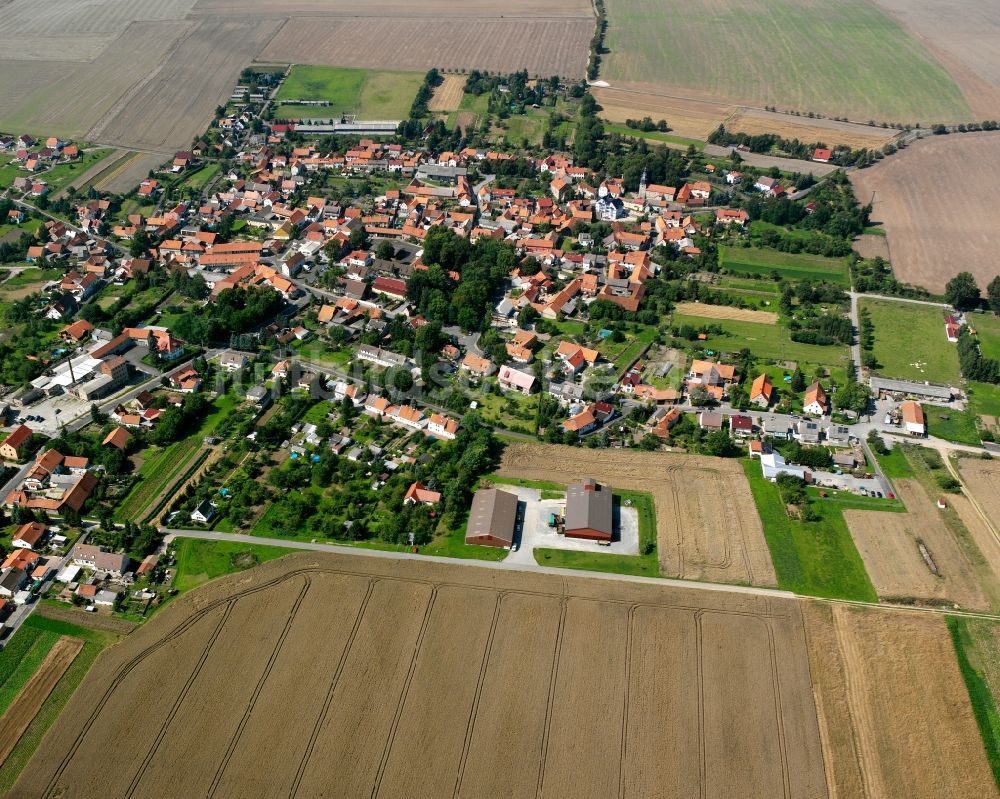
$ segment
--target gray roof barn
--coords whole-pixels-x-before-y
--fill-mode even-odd
[[[518,506],[518,498],[515,494],[497,489],[480,489],[474,495],[467,528],[466,543],[494,546],[510,546],[513,542]]]
[[[613,529],[613,495],[610,488],[600,485],[591,477],[579,483],[568,485],[566,500],[565,535],[572,537],[587,538],[611,541]]]

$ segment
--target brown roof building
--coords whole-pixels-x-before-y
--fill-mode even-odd
[[[465,540],[467,544],[503,547],[509,547],[513,542],[518,510],[518,499],[515,494],[497,489],[481,489],[474,494]]]

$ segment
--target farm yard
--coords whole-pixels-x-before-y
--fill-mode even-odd
[[[237,795],[342,795],[567,796],[732,795],[797,799],[825,795],[825,777],[799,607],[796,601],[568,577],[557,583],[538,574],[301,552],[213,583],[178,599],[99,661],[14,789],[15,798],[60,793],[70,786],[78,793],[167,795]],[[145,724],[134,725],[128,707],[143,706]],[[727,731],[741,729],[740,746],[730,746]],[[282,718],[282,735],[274,737],[274,718]],[[595,672],[602,675],[601,691],[594,691]],[[329,769],[334,762],[350,762],[351,768]]]
[[[917,39],[868,0],[849,0],[835,4],[795,3],[790,0],[713,0],[693,6],[677,0],[610,0],[607,5],[608,28],[606,44],[610,52],[604,57],[600,77],[614,87],[656,91],[693,98],[818,113],[865,122],[967,122],[973,117],[959,87]]]
[[[511,444],[506,448],[498,474],[504,477],[550,481],[565,484],[587,477],[592,477],[617,489],[647,491],[653,495],[657,521],[657,546],[661,575],[689,579],[772,586],[777,583],[753,498],[738,462],[697,456],[616,451],[595,451],[569,447],[534,444]]]
[[[893,273],[899,281],[920,286],[941,295],[948,280],[960,271],[971,271],[983,289],[997,274],[994,250],[999,229],[991,205],[983,199],[992,196],[1000,179],[1000,161],[996,157],[996,135],[989,133],[968,133],[960,135],[936,136],[918,141],[904,151],[869,168],[853,172],[850,177],[858,198],[875,198],[872,218],[883,226],[892,256]],[[942,257],[942,242],[936,224],[941,212],[940,199],[943,195],[948,197],[949,232],[946,243],[947,255]]]
[[[899,610],[867,609],[805,601],[803,608],[813,683],[831,795],[887,799],[904,796],[910,799],[937,799],[955,796],[996,796],[996,789],[943,616]]]
[[[332,67],[296,65],[292,67],[276,98],[279,104],[275,114],[280,118],[338,117],[343,114],[355,115],[364,120],[389,120],[406,118],[424,76],[417,72],[392,72]],[[296,104],[293,100],[324,101],[330,105]]]

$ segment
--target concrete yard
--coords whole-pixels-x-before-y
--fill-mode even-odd
[[[505,562],[535,564],[533,551],[537,548],[548,548],[630,555],[639,555],[638,526],[638,513],[636,509],[616,503],[614,515],[614,538],[609,546],[602,546],[593,541],[566,537],[557,533],[555,529],[548,526],[548,518],[551,513],[561,514],[565,504],[565,499],[542,499],[540,490],[509,485],[497,485],[503,490],[516,494],[522,504],[519,527],[515,532],[516,551],[511,550]]]

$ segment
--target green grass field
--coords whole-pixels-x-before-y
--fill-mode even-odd
[[[639,138],[654,143],[660,143],[683,148],[693,146],[699,151],[704,150],[705,142],[695,139],[682,137],[656,131],[643,131],[604,121],[603,126],[606,132],[634,138]]]
[[[791,341],[788,330],[780,325],[768,325],[750,322],[733,321],[674,314],[672,323],[679,325],[689,324],[698,327],[709,325],[717,325],[727,332],[722,335],[710,335],[703,343],[706,348],[716,351],[735,352],[747,346],[758,358],[798,361],[804,370],[811,372],[805,365],[823,365],[834,371],[844,371],[849,359],[849,347],[836,345],[822,346]]]
[[[901,26],[868,0],[842,0],[836,3],[798,3],[791,0],[747,0],[693,4],[678,0],[608,0],[607,48],[600,77],[611,82],[635,81],[669,87],[675,95],[693,92],[732,101],[841,116],[860,121],[936,122],[969,120],[971,112],[958,86],[917,40],[906,33]]]
[[[335,67],[295,65],[279,90],[276,99],[280,105],[275,114],[278,118],[297,117],[334,117],[343,113],[354,114],[365,120],[385,120],[402,119],[407,116],[416,93],[423,81],[423,74],[414,72],[381,71]],[[323,100],[331,102],[329,106],[293,105],[288,100]]]
[[[732,273],[770,275],[773,271],[783,278],[794,280],[822,280],[847,287],[851,283],[846,259],[829,258],[814,255],[785,253],[775,250],[753,247],[749,248],[720,246],[719,251],[719,265]]]
[[[975,314],[968,317],[969,324],[975,328],[979,341],[982,354],[986,357],[1000,360],[1000,318],[991,314]]]
[[[915,473],[907,458],[902,445],[896,444],[887,454],[875,456],[884,473],[890,480],[900,478],[911,479],[915,477]]]
[[[109,156],[114,150],[109,148],[87,149],[77,161],[57,165],[42,176],[48,184],[50,192],[55,193],[68,186],[73,185],[75,180],[100,161]]]
[[[887,377],[937,383],[956,383],[960,377],[956,345],[948,342],[944,330],[943,311],[938,308],[898,302],[862,299],[859,307],[869,310],[875,330],[874,354],[880,366],[876,371]]]
[[[176,572],[172,586],[182,592],[192,589],[212,579],[295,552],[288,548],[236,542],[182,538],[177,540],[176,551]]]
[[[762,522],[767,543],[771,554],[780,588],[811,596],[877,602],[877,596],[842,515],[842,506],[835,503],[826,504],[823,499],[815,499],[811,505],[822,515],[821,521],[807,522],[789,517],[777,487],[762,477],[759,463],[747,460],[743,463]]]
[[[1000,788],[1000,713],[997,708],[1000,703],[1000,629],[994,621],[948,616],[946,620],[955,650],[957,661],[964,680],[986,753],[996,784]]]
[[[35,612],[25,622],[7,645],[8,652],[22,635],[41,637],[68,635],[83,639],[85,644],[44,703],[10,754],[0,767],[0,793],[7,794],[41,742],[44,736],[89,670],[97,656],[103,649],[119,640],[119,636],[113,633],[95,630],[44,617]],[[0,664],[7,654],[6,650],[0,656]]]
[[[941,408],[924,403],[923,407],[926,419],[928,435],[954,442],[978,446],[981,442],[977,429],[975,412],[969,411],[961,411],[950,408]]]
[[[971,408],[977,416],[989,415],[1000,418],[1000,386],[996,385],[976,382],[969,382],[967,386],[967,393]]]

